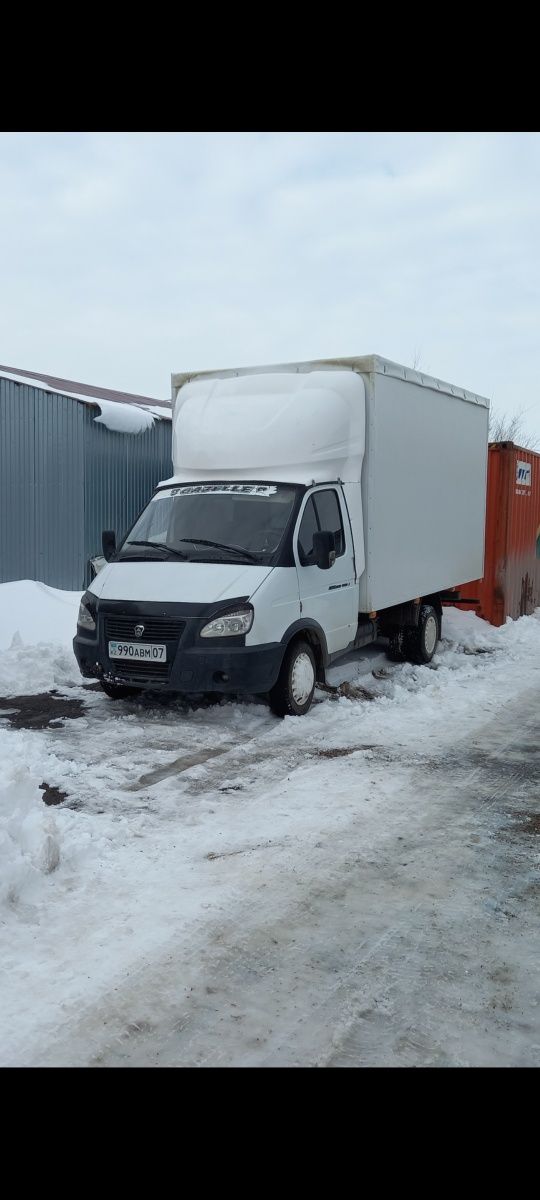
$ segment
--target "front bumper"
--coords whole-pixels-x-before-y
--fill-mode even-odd
[[[128,660],[109,660],[108,653],[107,619],[116,619],[120,614],[121,619],[166,621],[172,617],[178,618],[179,605],[174,606],[175,611],[161,607],[156,618],[155,606],[129,605],[119,605],[109,602],[106,607],[99,606],[96,616],[96,632],[91,633],[78,627],[73,643],[73,649],[83,676],[154,691],[196,693],[204,692],[257,694],[268,692],[277,680],[285,648],[280,642],[247,647],[241,637],[200,641],[199,632],[208,618],[208,613],[190,619],[183,614],[179,637],[156,634],[152,639],[156,642],[164,641],[167,646],[167,664],[138,663]],[[126,633],[125,640],[137,640]],[[148,606],[154,610],[149,615]]]

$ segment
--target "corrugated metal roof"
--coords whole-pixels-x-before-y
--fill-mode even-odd
[[[151,397],[108,389],[52,376],[42,373],[25,370],[0,364],[0,373],[4,372],[10,375],[22,376],[30,381],[41,381],[60,393],[71,392],[99,400],[100,398],[124,404],[147,405],[162,407],[166,410],[171,411],[171,400],[159,400]]]

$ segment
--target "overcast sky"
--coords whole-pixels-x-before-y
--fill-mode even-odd
[[[207,133],[0,133],[0,363],[163,398],[169,395],[171,372],[373,353],[407,364],[488,396],[501,412],[524,410],[528,431],[540,437],[540,134],[531,133]]]

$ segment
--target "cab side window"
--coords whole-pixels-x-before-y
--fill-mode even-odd
[[[313,552],[313,535],[319,528],[312,496],[310,497],[305,507],[300,526],[298,536],[298,549],[300,561],[302,565],[312,565],[314,561]]]
[[[344,554],[345,541],[340,509],[337,495],[334,490],[328,489],[314,493],[314,498],[320,529],[334,533],[335,540],[336,558]]]
[[[301,565],[314,565],[313,542],[313,534],[319,530],[333,532],[335,540],[336,557],[343,555],[345,550],[345,539],[338,498],[336,492],[332,489],[327,489],[314,493],[309,499],[303,513],[298,535],[298,549]]]

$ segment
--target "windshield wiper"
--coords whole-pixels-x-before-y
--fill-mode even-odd
[[[130,546],[147,546],[161,550],[166,553],[180,558],[186,560],[188,556],[183,552],[175,549],[163,543],[147,540],[133,540],[125,543],[126,548]]]
[[[260,556],[244,548],[211,540],[196,538],[180,538],[181,541],[192,544],[197,545],[213,547],[236,553],[246,557],[256,563],[260,563]]]

